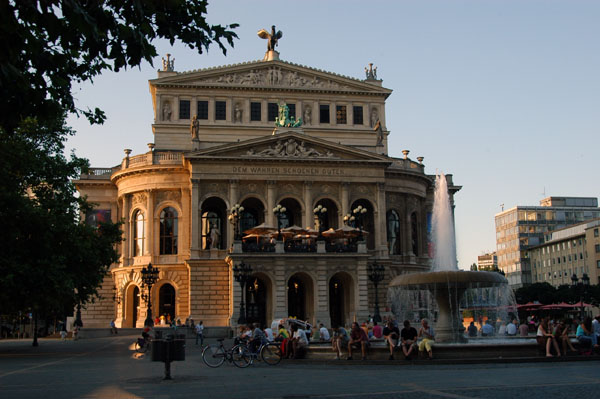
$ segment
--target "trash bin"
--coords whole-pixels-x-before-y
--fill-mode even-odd
[[[181,335],[169,343],[173,346],[170,348],[171,360],[174,361],[185,361],[185,335]]]
[[[151,343],[151,361],[159,361],[163,362],[167,359],[165,359],[166,353],[166,344],[165,346],[166,341],[163,339],[154,339]]]

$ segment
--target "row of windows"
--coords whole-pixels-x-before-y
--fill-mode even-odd
[[[262,102],[250,102],[250,121],[262,121]],[[179,119],[191,119],[191,104],[190,100],[179,100]],[[227,110],[227,105],[226,101],[215,101],[215,120],[226,120]],[[197,119],[204,120],[209,120],[208,105],[208,101],[202,100],[197,102]],[[319,107],[319,122],[325,124],[330,124],[330,105],[322,103]],[[347,106],[339,104],[336,108],[336,124],[347,124]],[[267,103],[267,120],[271,122],[276,120],[279,111],[279,107],[278,103]],[[361,125],[364,123],[362,106],[353,106],[352,108],[354,125]],[[290,117],[296,118],[296,104],[287,104]]]
[[[561,260],[562,258],[562,263],[573,262],[571,261],[576,262],[578,259],[578,255],[573,253],[572,257],[569,253],[569,255],[560,257],[558,257],[546,260],[539,261],[534,261],[533,263],[534,267],[544,267],[549,266],[552,264],[561,264]],[[579,253],[579,260],[583,260],[584,259],[584,255],[583,253]]]
[[[166,207],[160,212],[159,252],[162,255],[178,254],[177,239],[178,241],[178,213],[173,207]],[[133,238],[133,256],[139,256],[143,255],[145,251],[146,230],[145,226],[146,224],[145,213],[138,209],[133,216],[133,230],[132,234]]]
[[[538,281],[554,279],[559,278],[570,278],[572,275],[572,270],[576,275],[578,270],[576,267],[575,269],[561,270],[552,272],[542,273],[538,273],[537,278],[538,276]],[[588,273],[588,267],[580,267],[579,270],[581,276],[585,273]],[[598,261],[599,265],[600,268],[600,261]]]

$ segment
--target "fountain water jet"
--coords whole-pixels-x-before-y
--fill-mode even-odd
[[[428,318],[434,316],[437,308],[437,319],[435,325],[437,342],[466,342],[460,309],[461,301],[464,307],[486,298],[486,303],[499,308],[511,300],[514,306],[514,297],[505,277],[495,272],[460,271],[457,266],[453,215],[445,176],[441,174],[436,177],[433,216],[433,235],[434,249],[433,270],[429,272],[401,275],[392,280],[388,293],[388,299],[392,306],[392,310],[399,319],[421,318],[424,312]],[[472,290],[469,294],[465,295],[466,290]]]

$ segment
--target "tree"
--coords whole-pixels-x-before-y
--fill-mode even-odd
[[[207,1],[181,0],[108,0],[91,2],[78,0],[0,1],[0,92],[4,101],[0,119],[0,208],[2,254],[0,261],[0,301],[3,313],[23,311],[49,315],[93,300],[109,266],[117,260],[116,244],[122,239],[119,224],[107,223],[95,227],[84,224],[78,216],[92,208],[85,198],[78,198],[72,180],[89,167],[87,161],[72,154],[69,160],[63,155],[65,139],[74,132],[65,125],[66,115],[70,113],[84,114],[91,123],[103,123],[105,114],[100,110],[79,110],[71,92],[72,83],[90,80],[105,71],[137,66],[145,60],[151,63],[157,51],[151,42],[156,39],[178,40],[201,53],[216,42],[225,54],[224,40],[232,46],[237,35],[232,31],[237,25],[208,25],[205,18]]]
[[[548,283],[545,282],[541,283],[536,283],[532,284],[519,288],[515,292],[515,296],[518,304],[524,304],[529,302],[533,302],[537,301],[543,304],[550,304],[555,303],[556,297],[556,288]]]
[[[471,271],[477,271],[478,269],[477,264],[475,263],[473,263],[470,268]]]

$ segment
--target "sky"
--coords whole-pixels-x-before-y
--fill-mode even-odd
[[[110,167],[120,163],[125,148],[131,148],[134,154],[147,152],[147,143],[153,142],[151,126],[153,117],[148,80],[155,78],[163,56],[168,52],[175,58],[175,71],[184,71],[262,59],[267,42],[257,37],[257,30],[275,25],[284,34],[277,47],[283,60],[364,80],[364,67],[373,62],[384,87],[394,90],[386,102],[389,155],[402,158],[402,150],[410,150],[409,158],[424,157],[425,171],[429,174],[440,172],[453,175],[454,183],[463,187],[455,196],[455,219],[459,268],[467,269],[483,253],[496,250],[494,214],[518,205],[537,205],[545,196],[578,196],[599,197],[598,156],[600,141],[600,1],[556,0],[467,0],[370,1],[338,0],[269,1],[213,0],[208,7],[208,23],[213,24],[241,24],[236,30],[239,38],[224,56],[216,45],[202,54],[176,43],[172,48],[167,41],[155,41],[159,55],[153,63],[118,73],[107,72],[93,81],[73,88],[79,108],[98,106],[106,112],[108,119],[103,126],[89,126],[84,118],[69,117],[69,123],[78,133],[67,142],[67,151],[74,149],[78,156],[88,158],[94,167]]]

